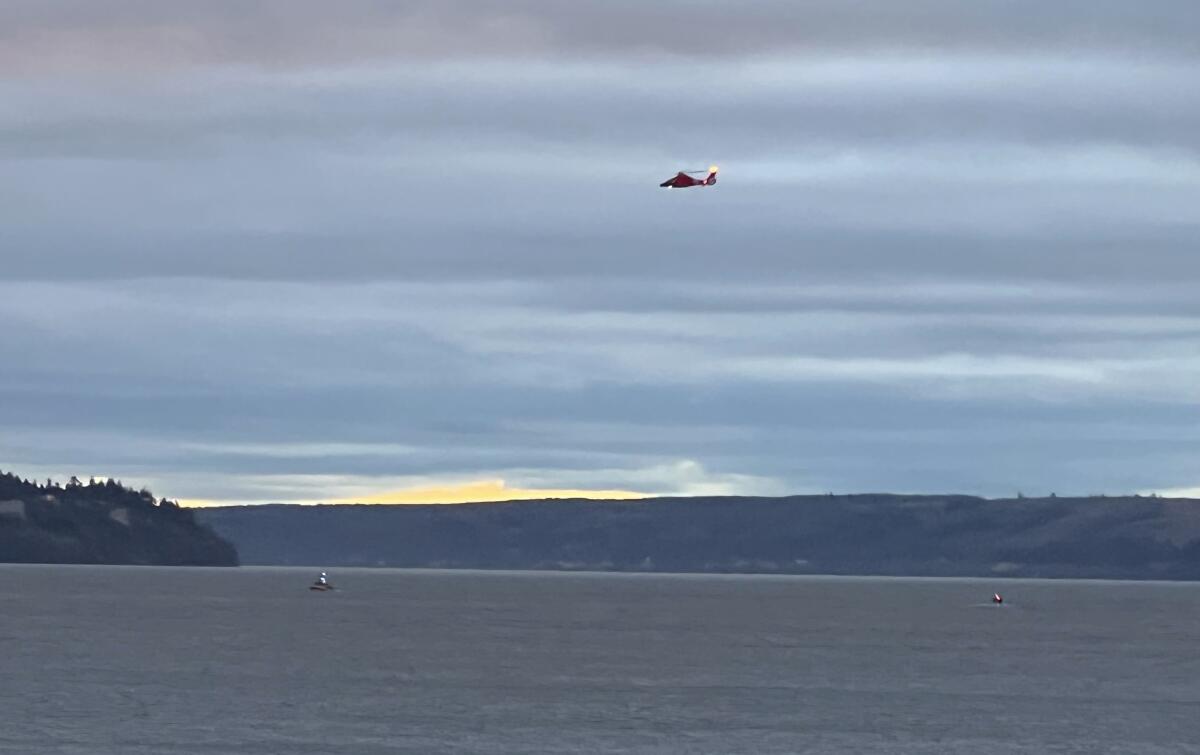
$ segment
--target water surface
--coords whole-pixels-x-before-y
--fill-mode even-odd
[[[1023,753],[1169,753],[1200,751],[1200,588],[1192,584],[620,575],[344,570],[329,573],[338,592],[310,593],[311,570],[2,566],[0,570],[0,752],[58,755],[373,753]],[[1001,608],[987,602],[995,588],[1007,597]]]

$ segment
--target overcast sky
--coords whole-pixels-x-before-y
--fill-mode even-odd
[[[620,491],[655,494],[838,492],[1092,493],[1200,489],[1200,6],[1193,0],[1023,0],[436,2],[5,0],[0,18],[0,467],[24,476],[111,475],[179,499],[217,501],[382,500],[407,488]],[[673,172],[720,164],[716,187],[669,192],[656,186]]]

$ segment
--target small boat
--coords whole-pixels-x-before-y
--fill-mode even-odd
[[[322,572],[315,582],[308,587],[312,591],[332,591],[334,588],[327,580],[326,572]]]
[[[998,593],[994,593],[992,600],[993,604],[999,605],[1003,603],[1003,597]]]

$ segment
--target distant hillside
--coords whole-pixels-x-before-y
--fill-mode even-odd
[[[0,562],[39,563],[237,566],[238,556],[233,546],[196,520],[192,511],[164,499],[157,502],[149,490],[134,491],[112,480],[83,484],[74,478],[63,486],[49,480],[42,485],[0,472]]]
[[[1060,577],[1200,579],[1200,501],[1151,498],[1056,498],[991,500],[965,496],[854,495],[771,498],[668,498],[633,501],[558,500],[436,506],[334,505],[320,506],[268,505],[206,509],[197,516],[236,544],[246,564],[651,571],[923,575],[989,575]]]

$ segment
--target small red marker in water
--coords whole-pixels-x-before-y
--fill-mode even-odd
[[[1003,600],[1002,596],[998,593],[994,593],[992,599],[994,604],[1002,604]]]

